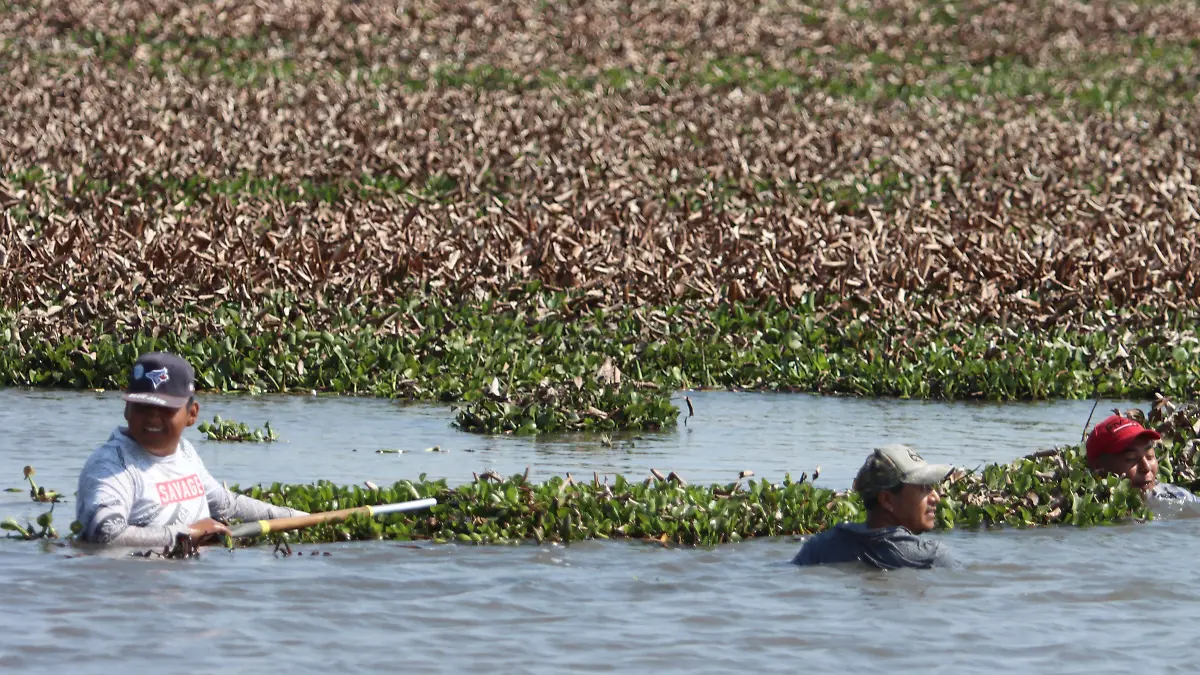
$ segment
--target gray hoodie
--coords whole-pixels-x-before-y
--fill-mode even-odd
[[[77,498],[77,519],[83,527],[82,540],[119,546],[160,548],[174,544],[175,535],[190,532],[189,524],[205,518],[255,520],[304,515],[301,511],[274,506],[229,491],[210,475],[190,442],[182,439],[175,453],[162,458],[148,453],[122,429],[116,429],[105,444],[96,450],[87,461],[79,478]]]

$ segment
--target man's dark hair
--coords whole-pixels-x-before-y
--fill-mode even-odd
[[[863,502],[867,511],[874,511],[878,506],[878,493],[868,496],[863,497]],[[904,485],[902,483],[885,490],[893,494],[898,494]]]

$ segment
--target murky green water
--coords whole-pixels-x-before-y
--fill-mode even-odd
[[[71,558],[37,543],[0,541],[0,576],[5,594],[0,619],[0,673],[217,672],[457,672],[486,668],[494,672],[649,671],[687,672],[884,670],[958,673],[1184,671],[1189,669],[1199,589],[1188,563],[1199,555],[1200,518],[1181,518],[1149,524],[1089,529],[938,533],[967,565],[965,570],[887,573],[848,569],[799,569],[786,564],[800,542],[787,537],[705,549],[674,549],[616,542],[555,546],[478,547],[380,542],[301,547],[302,556],[275,559],[266,548],[215,553],[190,561],[131,560],[100,555]],[[697,393],[695,418],[670,433],[616,438],[610,448],[594,438],[543,440],[479,437],[453,431],[449,409],[365,399],[204,397],[202,411],[258,425],[269,419],[286,442],[273,445],[213,444],[192,437],[213,474],[232,483],[287,481],[389,482],[423,473],[461,483],[489,467],[507,475],[530,467],[534,479],[560,473],[676,471],[692,482],[729,481],[743,468],[774,479],[822,466],[819,484],[844,488],[872,444],[912,442],[929,458],[971,466],[1077,440],[1091,402],[989,405],[836,399],[789,395]],[[121,422],[116,395],[0,390],[0,487],[20,487],[22,465],[36,465],[40,484],[70,493],[85,457]],[[21,494],[0,493],[0,515],[33,515],[38,509]],[[400,455],[375,454],[380,447],[413,450]],[[422,452],[436,444],[446,453]]]

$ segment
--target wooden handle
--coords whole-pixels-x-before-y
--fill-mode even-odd
[[[240,524],[229,528],[233,537],[253,537],[274,532],[279,532],[305,528],[327,522],[339,522],[356,513],[363,513],[371,515],[379,515],[428,508],[438,503],[433,497],[401,503],[372,506],[365,506],[298,516],[256,521]]]

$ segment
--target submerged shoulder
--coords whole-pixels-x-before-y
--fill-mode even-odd
[[[884,569],[913,568],[928,568],[938,566],[949,566],[954,564],[946,546],[935,539],[919,536],[902,527],[896,527],[880,533],[874,540],[868,551],[868,561]]]
[[[857,561],[859,548],[854,524],[842,524],[813,535],[806,540],[794,558],[792,562],[799,565],[810,565]]]

